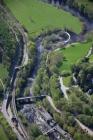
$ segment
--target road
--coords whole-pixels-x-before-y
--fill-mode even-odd
[[[6,96],[3,101],[2,108],[1,112],[2,112],[4,117],[7,121],[16,135],[17,136],[19,140],[23,140],[23,138],[20,134],[18,130],[17,130],[15,126],[12,122],[11,119],[11,114],[10,116],[7,110],[6,111],[6,106],[8,98],[7,96]],[[11,111],[10,107],[9,105],[9,108]],[[8,96],[8,93],[7,94]]]
[[[10,28],[15,36],[17,43],[19,40],[16,33],[16,28],[22,36],[23,40],[23,56],[21,64],[21,66],[15,66],[14,69],[13,75],[12,75],[10,83],[10,87],[9,87],[6,89],[10,88],[11,90],[11,86],[13,86],[12,95],[12,99],[11,106],[13,109],[13,111],[10,107],[10,104],[7,110],[6,107],[8,99],[8,95],[10,94],[10,91],[8,91],[5,93],[3,94],[6,95],[3,101],[2,108],[2,112],[4,116],[13,130],[19,140],[28,140],[27,134],[18,116],[16,108],[15,99],[15,92],[16,80],[17,80],[15,76],[17,76],[17,68],[20,68],[27,65],[28,61],[28,52],[27,48],[29,44],[28,36],[27,35],[24,31],[24,30],[15,18],[12,18],[14,17],[10,14],[11,13],[7,11],[7,8],[1,5],[0,6],[0,10],[1,8],[4,13],[5,13],[5,17],[8,23]],[[18,121],[18,130],[15,126],[11,120],[12,115],[13,116],[15,116]]]
[[[14,77],[16,72],[16,66],[14,72],[14,73],[11,79],[11,84],[12,84],[14,80],[14,88],[12,92],[12,102],[11,107],[12,105],[12,112],[10,106],[9,106],[8,110],[6,110],[7,100],[8,102],[8,97],[9,93],[6,93],[6,96],[3,101],[2,108],[2,112],[4,116],[8,122],[9,124],[13,129],[13,130],[16,134],[19,140],[28,140],[28,137],[26,132],[18,116],[16,108],[15,99],[15,92],[16,82],[17,78]],[[18,129],[15,127],[11,120],[12,118],[10,117],[14,117],[12,116],[16,117],[16,118],[18,121]],[[26,62],[25,65],[27,62],[27,60],[23,62]],[[7,111],[10,110],[9,112]]]
[[[18,123],[18,131],[19,131],[21,135],[24,140],[28,140],[28,136],[26,131],[25,130],[19,117],[18,116],[17,109],[16,109],[15,96],[16,92],[14,91],[16,91],[15,87],[16,87],[17,78],[15,79],[14,88],[12,92],[12,100],[11,104],[13,112],[14,117],[17,119]]]
[[[16,89],[16,85],[19,71],[17,71],[17,68],[21,68],[26,66],[28,63],[28,52],[27,48],[29,44],[28,38],[27,35],[21,27],[20,28],[17,29],[19,29],[21,34],[23,38],[24,46],[23,58],[22,61],[21,66],[16,66],[18,67],[15,66],[14,72],[11,82],[11,84],[13,84],[12,99],[11,105],[13,112],[14,117],[17,119],[18,123],[18,130],[23,138],[24,140],[28,140],[29,138],[25,129],[24,128],[22,123],[19,117],[18,118],[17,108],[16,110],[15,96],[16,92],[15,94]],[[19,23],[18,26],[19,27]]]
[[[26,66],[27,65],[29,60],[28,53],[28,46],[30,45],[30,41],[28,39],[27,33],[26,33],[23,31],[21,31],[22,36],[23,34],[24,43],[24,48],[23,57],[22,64],[19,66],[14,67],[19,69]],[[25,33],[23,33],[23,32],[24,32]]]

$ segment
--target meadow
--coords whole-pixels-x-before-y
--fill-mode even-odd
[[[70,13],[58,8],[48,4],[44,3],[39,0],[4,0],[7,6],[12,12],[14,15],[20,22],[28,31],[31,37],[32,36],[36,36],[42,32],[50,29],[59,28],[67,28],[79,34],[82,30],[83,25],[77,17],[71,15]]]
[[[63,53],[62,54],[65,58],[62,65],[60,67],[60,71],[71,71],[71,67],[72,65],[77,63],[80,59],[87,55],[88,52],[90,47],[92,46],[92,42],[83,42],[85,43],[80,43],[72,45],[64,49],[59,50]]]

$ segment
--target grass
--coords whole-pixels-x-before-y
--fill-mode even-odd
[[[8,75],[8,72],[6,67],[2,64],[0,64],[0,79],[5,80]]]
[[[3,128],[2,127],[1,125],[0,127],[0,139],[3,140],[8,140],[8,139]]]
[[[58,28],[62,28],[66,27],[72,30],[77,33],[80,33],[82,30],[82,24],[77,17],[72,16],[69,12],[65,12],[65,11],[52,6],[52,5],[47,4],[42,2],[39,0],[4,0],[6,4],[12,12],[14,15],[20,22],[28,31],[31,36],[35,36],[39,34],[44,30]]]
[[[16,139],[16,134],[15,134],[10,126],[7,121],[4,117],[2,113],[0,111],[0,127],[1,125],[0,130],[0,140],[10,140],[11,139],[16,140],[17,138]],[[2,139],[1,137],[2,135]],[[3,128],[3,129],[2,130],[2,128]]]
[[[65,60],[64,60],[62,65],[60,67],[60,71],[70,71],[71,70],[71,66],[76,63],[87,54],[88,51],[92,44],[92,42],[87,42],[83,43],[79,43],[75,45],[71,45],[71,46],[65,49],[62,49],[60,50],[65,58]]]
[[[91,55],[89,59],[90,63],[92,63],[93,61],[93,55]]]
[[[69,87],[70,84],[71,76],[66,76],[68,77],[63,77],[63,82],[65,86]]]

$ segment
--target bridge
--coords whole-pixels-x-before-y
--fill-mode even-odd
[[[42,134],[44,135],[48,135],[50,132],[50,134],[55,132],[56,137],[57,135],[57,134],[61,134],[62,136],[68,140],[73,140],[70,135],[70,134],[63,130],[59,125],[55,125],[55,126],[51,128]],[[60,136],[61,135],[59,135],[59,136]]]
[[[43,133],[43,135],[48,135],[48,133],[51,133],[55,131],[56,126]]]
[[[16,99],[16,103],[19,104],[23,105],[26,104],[32,104],[36,102],[37,101],[42,100],[47,97],[45,96],[47,95],[41,95],[39,96],[31,96],[18,98]]]

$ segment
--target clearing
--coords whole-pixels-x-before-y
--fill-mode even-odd
[[[65,58],[62,65],[60,66],[60,70],[63,71],[68,71],[66,72],[71,71],[71,66],[76,63],[88,53],[90,46],[91,48],[92,42],[83,42],[85,43],[80,43],[73,45],[69,46],[71,47],[65,48],[64,48],[60,50]]]
[[[49,4],[44,3],[39,0],[5,0],[5,2],[8,7],[12,12],[14,15],[20,22],[28,31],[31,37],[36,36],[42,32],[43,30],[45,31],[49,29],[60,28],[65,28],[65,27],[69,29],[75,31],[73,32],[80,33],[82,30],[83,24],[80,22],[78,18],[71,15],[70,13],[58,8],[53,6]]]

